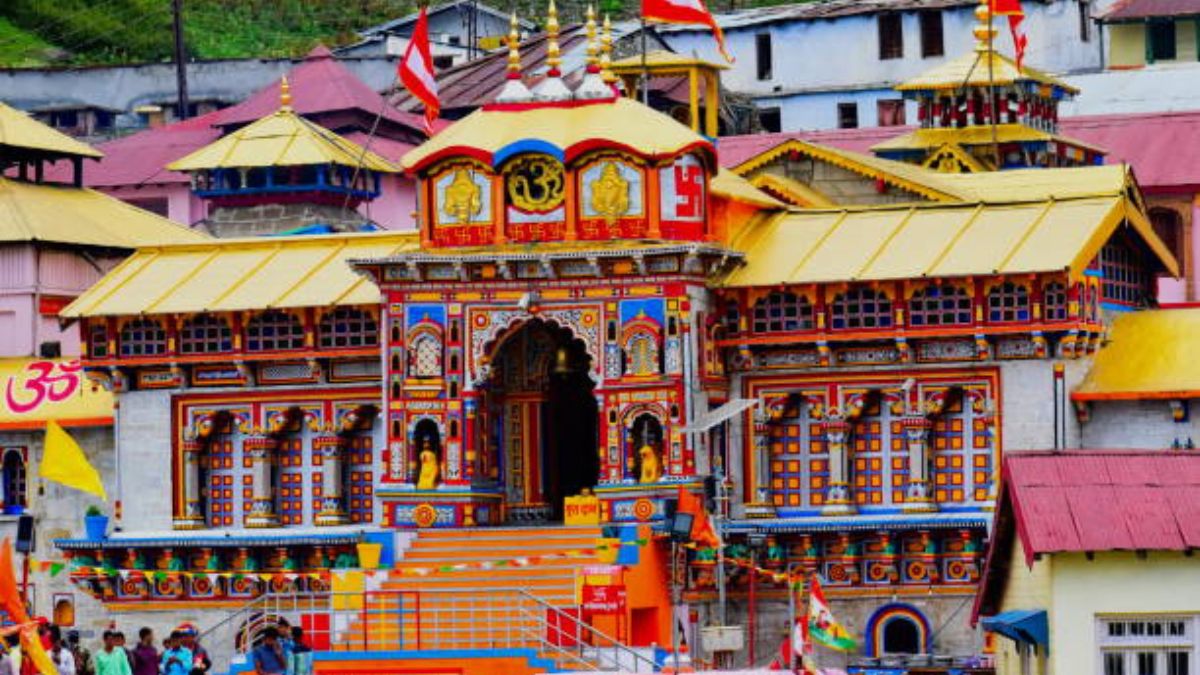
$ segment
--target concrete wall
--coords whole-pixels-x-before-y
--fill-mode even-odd
[[[56,483],[36,478],[35,474],[43,455],[43,431],[24,431],[20,432],[0,432],[0,447],[23,447],[28,449],[27,510],[35,519],[36,533],[34,559],[63,561],[62,555],[51,543],[56,539],[83,536],[83,515],[88,506],[97,505],[111,513],[111,508],[101,503],[98,498]],[[52,578],[49,573],[35,570],[30,577],[35,614],[53,617],[53,601],[56,596],[70,597],[75,607],[76,625],[82,630],[95,629],[97,636],[109,619],[98,603],[73,587],[65,570]],[[115,497],[113,438],[111,427],[68,429],[71,434],[83,449],[89,460],[102,476],[110,498]],[[0,516],[0,537],[11,537],[15,542],[17,525],[15,516]],[[19,581],[21,558],[19,554],[17,558]]]
[[[1200,422],[1196,419],[1200,411],[1200,401],[1188,401],[1189,413],[1188,418],[1181,422],[1174,422],[1167,400],[1143,400],[1139,401],[1100,401],[1089,404],[1090,420],[1082,425],[1082,446],[1091,449],[1126,448],[1146,448],[1155,449],[1170,448],[1177,440],[1182,446],[1189,439],[1200,445]]]
[[[168,390],[129,391],[119,395],[119,406],[115,413],[117,463],[120,470],[118,495],[123,505],[123,520],[118,524],[127,531],[170,531],[172,526],[171,433],[171,396]]]
[[[63,356],[76,356],[80,353],[78,326],[61,327],[54,316],[43,316],[39,311],[39,299],[43,296],[75,298],[98,280],[104,272],[115,266],[122,258],[100,255],[85,257],[72,250],[24,243],[0,245],[0,357],[21,357],[37,355],[41,342],[60,342]]]
[[[1052,402],[1054,361],[1049,360],[1001,361],[1001,403],[998,410],[1002,416],[1002,451],[1054,449],[1054,409]],[[1068,394],[1081,382],[1091,364],[1091,359],[1057,361],[1065,365],[1065,381]],[[1080,430],[1069,404],[1064,412],[1067,416],[1067,434],[1065,448],[1079,447]]]
[[[1146,23],[1131,23],[1113,24],[1106,27],[1109,38],[1109,68],[1137,68],[1147,64],[1146,53],[1148,35]],[[1196,20],[1175,20],[1176,58],[1172,60],[1158,60],[1154,63],[1180,63],[1195,62],[1198,57],[1197,33]]]
[[[944,57],[922,58],[918,13],[910,12],[902,14],[904,58],[881,60],[879,56],[877,16],[865,15],[817,21],[794,21],[726,29],[727,44],[736,61],[722,76],[726,89],[752,95],[760,107],[781,107],[784,131],[837,127],[837,102],[858,102],[860,126],[876,125],[876,100],[897,97],[890,87],[969,52],[973,46],[974,6],[943,9]],[[1025,55],[1026,63],[1052,72],[1063,73],[1097,70],[1101,67],[1101,39],[1093,24],[1088,42],[1081,39],[1077,0],[1052,0],[1046,3],[1026,3],[1024,29],[1030,42]],[[722,61],[708,31],[665,31],[664,38],[676,51]],[[773,53],[773,78],[758,81],[755,42],[758,33],[771,33]],[[1012,41],[1002,24],[997,47],[1006,54],[1012,54]],[[1093,15],[1110,6],[1111,0],[1089,3]],[[819,67],[836,54],[838,68]],[[915,122],[915,110],[909,110],[910,121]]]
[[[1090,560],[1082,553],[1054,555],[1050,649],[1048,675],[1069,675],[1100,672],[1097,660],[1096,635],[1096,619],[1098,615],[1119,614],[1200,613],[1200,569],[1200,565],[1194,557],[1180,552],[1150,552],[1143,558],[1132,552],[1099,552]]]

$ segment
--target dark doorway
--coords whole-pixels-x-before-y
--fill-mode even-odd
[[[887,654],[918,654],[923,653],[920,643],[919,630],[916,624],[910,619],[899,617],[889,620],[885,625],[883,631],[883,646],[882,653]]]
[[[496,350],[485,392],[485,447],[479,450],[487,465],[496,467],[494,475],[506,494],[509,521],[530,522],[562,519],[563,499],[595,486],[599,477],[598,410],[590,374],[591,357],[583,344],[569,330],[535,318],[504,338]]]

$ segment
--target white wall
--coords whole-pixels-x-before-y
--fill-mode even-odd
[[[166,531],[172,529],[172,483],[171,455],[172,451],[171,396],[168,390],[129,391],[119,395],[119,407],[116,411],[117,459],[119,471],[119,493],[124,509],[123,518],[120,524],[125,531]]]

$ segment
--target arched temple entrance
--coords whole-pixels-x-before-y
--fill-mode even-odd
[[[563,497],[579,494],[582,489],[594,487],[599,476],[598,437],[598,409],[589,372],[592,356],[570,330],[540,319],[532,319],[501,338],[491,354],[489,375],[482,387],[482,453],[487,468],[483,475],[493,477],[504,492],[509,521],[536,521],[562,518]]]

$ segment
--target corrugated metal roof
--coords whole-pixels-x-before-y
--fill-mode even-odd
[[[1109,339],[1094,358],[1091,369],[1072,395],[1075,400],[1194,398],[1200,396],[1200,362],[1196,357],[1196,336],[1200,334],[1200,307],[1132,312],[1117,316],[1111,328]]]
[[[30,117],[25,113],[0,102],[0,147],[7,146],[24,150],[33,150],[53,155],[98,158],[102,157],[103,153],[52,128]]]
[[[1122,550],[1184,550],[1200,547],[1200,454],[1169,451],[1087,451],[1010,453],[1003,459],[1004,497],[1002,508],[1010,504],[1029,564],[1035,555],[1064,552],[1092,552]]]
[[[90,189],[50,184],[34,184],[0,177],[0,242],[23,242],[34,241],[133,249],[137,247],[209,240],[207,236],[179,224]]]
[[[374,304],[380,300],[377,288],[348,265],[349,260],[390,256],[418,249],[417,233],[382,233],[211,240],[205,243],[140,249],[61,312],[64,317],[108,316],[309,307]]]
[[[1102,22],[1112,22],[1141,20],[1149,18],[1172,17],[1200,15],[1200,0],[1120,0],[1099,17]]]
[[[727,287],[774,286],[784,284],[827,283],[1067,271],[1078,277],[1119,225],[1127,219],[1159,254],[1166,269],[1177,270],[1176,264],[1144,219],[1138,218],[1125,197],[1113,195],[1070,199],[988,204],[924,204],[853,209],[792,211],[744,228],[731,240],[731,247],[746,253],[746,264],[730,273],[722,284]]]
[[[394,164],[323,127],[298,115],[288,105],[168,165],[168,169],[176,171],[191,171],[222,168],[241,168],[318,165],[332,164],[347,167],[357,167],[380,172],[393,173],[399,170]]]

